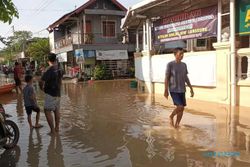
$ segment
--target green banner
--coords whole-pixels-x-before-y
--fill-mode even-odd
[[[237,32],[238,33],[240,33],[238,34],[242,36],[245,35],[250,35],[250,0],[237,0],[237,15],[236,19],[238,23]]]

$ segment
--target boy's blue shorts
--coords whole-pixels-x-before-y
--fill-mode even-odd
[[[32,113],[32,111],[34,111],[38,113],[39,111],[40,113],[40,108],[36,106],[27,106],[25,107],[27,115],[31,115]]]
[[[179,106],[186,106],[186,102],[185,93],[182,93],[170,92],[170,94],[172,98],[174,105]]]

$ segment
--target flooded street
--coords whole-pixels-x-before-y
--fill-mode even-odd
[[[129,81],[108,81],[109,82],[79,83],[79,84],[67,83],[63,84],[61,102],[61,119],[59,135],[53,136],[48,135],[49,130],[44,113],[42,111],[40,120],[44,127],[39,129],[30,130],[28,125],[21,95],[17,95],[13,93],[0,96],[1,103],[3,103],[7,113],[12,115],[12,119],[18,124],[20,131],[20,136],[18,147],[12,150],[8,150],[0,149],[0,167],[11,166],[68,167],[109,167],[113,166],[120,167],[161,167],[165,166],[174,167],[250,167],[250,121],[249,108],[231,108],[227,106],[202,102],[189,101],[181,123],[181,128],[177,130],[170,127],[168,116],[174,107],[171,101],[167,101],[160,97],[156,96],[152,97],[129,87]],[[44,94],[36,87],[39,106],[42,108]],[[232,156],[220,155],[224,152],[233,152],[238,154]],[[33,114],[33,121],[35,118],[35,114]]]

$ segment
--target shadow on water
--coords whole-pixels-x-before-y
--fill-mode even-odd
[[[4,150],[0,150],[0,166],[3,167],[7,167],[9,166],[14,167],[16,166],[18,162],[20,157],[21,151],[19,146],[17,146],[12,149],[2,151]]]
[[[3,161],[5,159],[12,159],[10,166],[47,166],[51,167],[58,166],[77,166],[96,167],[108,166],[127,167],[131,166],[156,167],[166,166],[183,167],[203,166],[216,167],[242,167],[250,165],[250,155],[249,151],[250,147],[250,117],[247,112],[249,108],[231,108],[227,106],[213,105],[206,103],[189,103],[188,107],[185,113],[179,131],[170,127],[168,117],[173,107],[170,103],[165,101],[162,97],[152,96],[142,93],[130,88],[128,81],[111,81],[109,82],[72,84],[68,83],[63,85],[61,103],[61,130],[59,134],[55,136],[51,136],[47,135],[49,129],[44,115],[42,112],[40,123],[46,126],[42,128],[30,130],[27,123],[25,111],[23,109],[22,97],[19,95],[11,95],[0,96],[0,100],[9,99],[5,104],[5,108],[9,114],[13,115],[13,119],[19,126],[21,133],[19,147],[22,152],[13,156],[8,153],[1,153],[0,163],[8,163]],[[223,152],[236,152],[240,154],[239,156],[212,156],[206,153],[220,153]],[[38,103],[42,109],[44,94],[37,89]],[[35,114],[32,115],[34,121]]]

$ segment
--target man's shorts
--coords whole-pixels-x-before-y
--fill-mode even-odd
[[[60,107],[60,97],[54,97],[48,94],[45,94],[44,109],[44,110],[49,111],[59,111]]]
[[[31,115],[32,113],[32,111],[34,111],[38,113],[40,112],[40,108],[37,106],[28,106],[26,107],[25,107],[27,115]]]
[[[182,93],[170,92],[170,94],[172,98],[174,105],[179,106],[186,106],[186,102],[185,93]]]
[[[21,84],[21,80],[18,78],[13,79],[15,80],[15,84],[16,86],[20,86]]]

